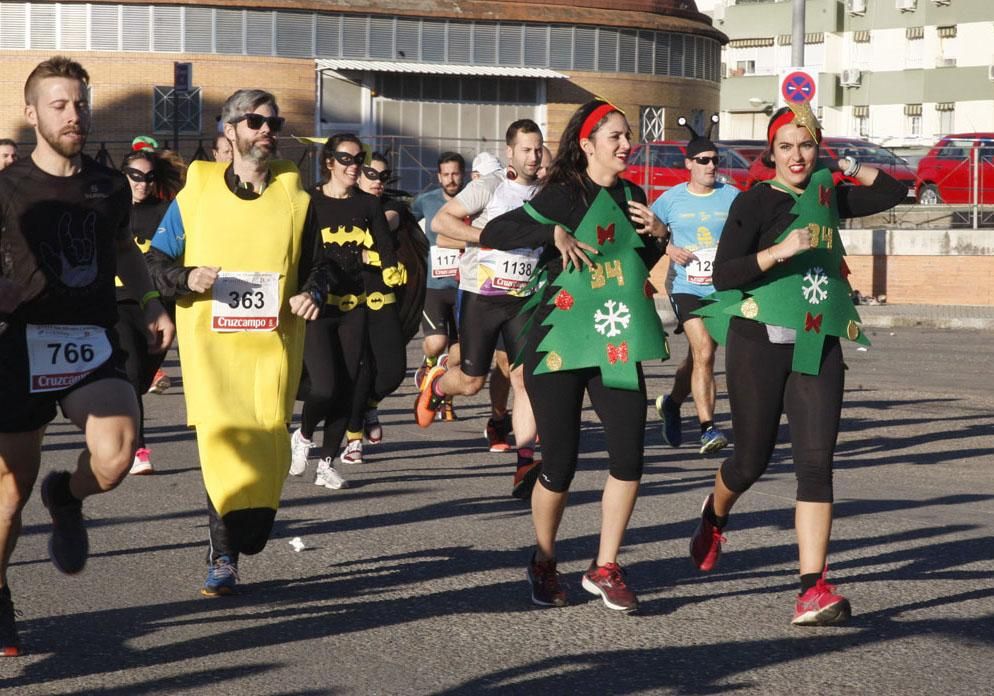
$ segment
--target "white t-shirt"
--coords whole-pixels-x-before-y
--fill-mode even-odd
[[[483,295],[522,295],[521,291],[534,271],[541,250],[524,248],[507,251],[484,249],[476,245],[468,244],[460,262],[460,289]],[[522,205],[533,197],[537,189],[537,183],[525,184],[505,179],[502,173],[496,173],[475,181],[456,197],[470,214],[479,211],[471,224],[480,230],[491,220]],[[487,202],[478,208],[485,197]]]

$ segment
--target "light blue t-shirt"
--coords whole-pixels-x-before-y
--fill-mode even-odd
[[[683,183],[668,190],[653,203],[652,209],[656,216],[670,228],[672,236],[671,243],[694,253],[697,259],[684,266],[671,262],[667,282],[667,291],[671,294],[690,294],[702,297],[715,292],[711,282],[715,251],[732,202],[740,192],[735,186],[718,183],[709,194],[701,195],[690,192],[687,184]]]
[[[460,252],[456,249],[444,250],[437,250],[437,234],[432,229],[431,223],[438,212],[447,201],[442,188],[437,188],[420,195],[415,199],[411,209],[415,219],[420,222],[423,218],[426,224],[422,225],[431,248],[429,252],[426,287],[434,289],[442,289],[455,288],[459,285],[455,276],[439,278],[433,270],[433,252],[458,258]]]

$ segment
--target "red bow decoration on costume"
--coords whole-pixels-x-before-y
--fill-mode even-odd
[[[620,360],[621,362],[626,363],[628,362],[628,349],[627,342],[623,342],[617,346],[609,343],[607,346],[607,354],[609,363],[613,365]]]
[[[597,236],[598,244],[601,245],[608,241],[614,242],[615,231],[615,227],[614,223],[610,223],[606,228],[598,225],[597,228]]]
[[[561,310],[567,310],[571,309],[574,303],[574,299],[570,293],[562,289],[555,299],[555,306]]]
[[[819,186],[819,203],[821,206],[828,207],[831,202],[831,189],[827,187],[823,186]]]
[[[851,275],[851,271],[847,264],[843,258],[840,265],[840,274],[844,280],[848,280],[849,276]]]
[[[823,316],[822,314],[813,317],[810,312],[807,312],[805,320],[805,332],[809,332],[813,329],[816,333],[820,333]]]

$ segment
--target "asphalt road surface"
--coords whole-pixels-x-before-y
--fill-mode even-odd
[[[232,598],[205,599],[197,593],[205,577],[206,514],[193,433],[186,428],[181,387],[146,399],[148,432],[157,473],[86,501],[92,557],[80,577],[60,576],[47,558],[48,521],[37,494],[30,500],[10,575],[26,657],[0,660],[0,689],[5,694],[421,694],[746,693],[779,694],[990,694],[994,660],[994,504],[991,470],[994,462],[994,371],[990,366],[991,333],[899,329],[873,332],[874,347],[864,352],[847,345],[847,398],[836,462],[836,519],[830,555],[831,578],[852,602],[855,618],[844,628],[795,628],[790,624],[797,579],[792,515],[794,484],[789,447],[781,444],[765,477],[741,500],[732,515],[722,562],[713,574],[697,574],[687,558],[687,543],[720,457],[703,458],[689,445],[677,450],[663,445],[651,399],[671,384],[676,361],[647,366],[650,392],[646,474],[621,559],[643,604],[639,615],[618,615],[580,588],[580,577],[596,550],[600,493],[606,472],[603,436],[591,410],[585,411],[581,461],[561,532],[560,568],[568,582],[571,607],[547,610],[531,606],[524,572],[533,542],[529,510],[511,497],[512,458],[486,453],[482,436],[487,411],[485,397],[457,400],[458,421],[421,431],[411,422],[412,380],[383,404],[384,442],[367,448],[367,463],[341,468],[353,487],[335,492],[313,486],[313,462],[304,477],[288,479],[272,540],[264,552],[241,562],[242,594]],[[72,466],[82,439],[64,420],[55,422],[46,440],[43,471]],[[729,425],[721,367],[718,424]],[[674,336],[673,351],[682,357],[686,342]],[[299,536],[307,548],[296,553],[288,541]],[[685,438],[692,439],[695,422],[686,418]],[[412,342],[409,365],[421,356]]]

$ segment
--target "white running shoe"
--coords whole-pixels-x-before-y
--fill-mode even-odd
[[[363,461],[362,456],[363,452],[362,439],[349,440],[344,450],[340,456],[340,461],[344,464],[361,464]]]
[[[135,453],[132,466],[129,472],[130,475],[145,475],[152,474],[154,470],[150,460],[150,451],[146,448],[139,448]]]
[[[309,451],[313,447],[315,446],[313,442],[304,438],[299,428],[291,435],[291,462],[289,474],[295,476],[300,476],[305,473]]]
[[[332,465],[332,458],[324,458],[319,462],[314,483],[319,486],[323,486],[329,489],[336,490],[348,487],[348,483],[337,471]]]

